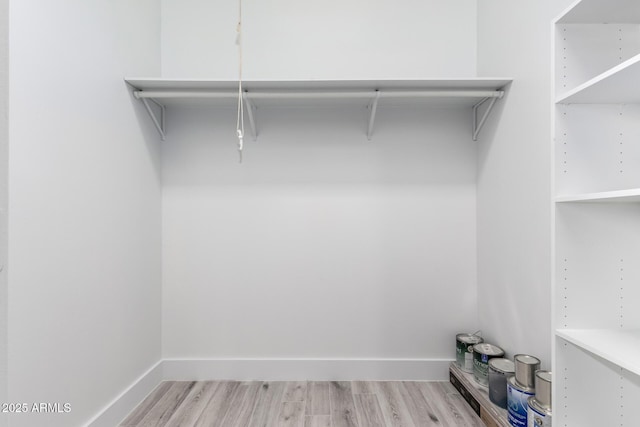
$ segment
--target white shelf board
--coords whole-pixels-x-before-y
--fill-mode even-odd
[[[640,103],[640,86],[638,83],[640,80],[640,54],[639,54],[577,87],[557,97],[556,104],[625,104]]]
[[[557,329],[555,335],[565,340],[634,374],[640,375],[640,337],[640,329],[631,330],[613,329]]]
[[[513,80],[508,78],[456,78],[452,79],[431,79],[409,80],[405,79],[397,80],[388,79],[368,80],[249,80],[243,81],[243,86],[248,89],[259,90],[325,90],[342,89],[346,90],[357,89],[372,90],[385,88],[394,90],[429,89],[477,89],[498,90]],[[237,89],[238,81],[234,80],[173,79],[157,78],[125,78],[125,81],[140,90],[204,90]]]
[[[571,6],[557,19],[557,23],[565,24],[566,23],[640,23],[640,3],[636,0],[581,0],[576,2]]]
[[[635,203],[640,202],[640,188],[636,188],[632,189],[604,192],[556,196],[556,203],[576,202],[621,203]]]
[[[384,96],[385,99],[392,98],[394,104],[404,98],[412,104],[431,105],[449,104],[471,106],[485,97],[480,92],[498,92],[513,80],[502,78],[474,78],[467,79],[383,80],[253,80],[243,81],[243,89],[257,106],[275,99],[281,104],[299,103],[305,98],[305,94],[316,95],[325,95],[323,99],[335,103],[339,98],[342,103],[341,94],[352,95],[351,99],[360,99],[360,104],[365,105],[370,102],[376,91],[380,91],[383,96],[386,92],[400,96]],[[137,91],[162,93],[169,96],[162,98],[162,104],[183,104],[189,100],[216,105],[224,104],[237,98],[238,81],[234,80],[212,80],[145,78],[125,78],[125,81]],[[442,92],[443,96],[417,97],[411,94],[425,91]],[[447,96],[453,92],[479,92],[479,96]],[[218,92],[229,95],[204,100],[206,92]],[[317,104],[319,100],[314,98],[312,104]],[[184,96],[171,96],[173,92]],[[281,101],[282,97],[287,98],[286,102]],[[273,95],[271,100],[269,94]]]

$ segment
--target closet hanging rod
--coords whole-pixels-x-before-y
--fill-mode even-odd
[[[263,91],[257,92],[245,91],[245,97],[252,99],[369,99],[376,97],[385,98],[503,98],[504,91],[496,90],[430,90],[398,91],[380,91],[309,91],[273,92]],[[233,99],[237,97],[237,91],[175,91],[171,90],[163,91],[135,91],[134,95],[137,99],[152,98],[150,99],[187,98],[221,99],[226,98]]]

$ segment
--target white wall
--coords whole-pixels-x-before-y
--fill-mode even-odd
[[[327,0],[320,2],[288,0],[243,0],[244,76],[248,79],[315,79],[461,77],[475,76],[476,71],[476,0],[443,1],[439,0]],[[238,18],[238,1],[178,0],[162,0],[162,71],[163,77],[237,79],[236,25]]]
[[[71,403],[70,414],[22,414],[11,417],[11,426],[77,426],[85,423],[160,359],[160,225],[160,199],[159,150],[155,132],[121,79],[126,75],[155,75],[160,72],[159,37],[159,3],[155,0],[48,1],[44,0],[11,1],[10,18],[10,71],[9,256],[9,402]]]
[[[480,324],[487,340],[503,347],[511,357],[514,353],[528,353],[542,358],[544,367],[551,368],[551,123],[551,20],[569,1],[515,2],[507,0],[487,0],[481,2],[478,12],[478,70],[480,76],[506,75],[515,79],[504,100],[498,104],[500,120],[489,124],[481,137],[478,160],[478,297]]]
[[[8,96],[8,0],[0,0],[0,402],[7,402],[7,377],[8,373],[7,360],[8,353],[7,342],[8,317],[7,312],[7,234],[8,220],[7,213],[8,191],[8,114],[7,110]],[[7,415],[0,412],[0,427],[7,427]]]
[[[412,359],[452,359],[454,334],[476,326],[475,207],[476,145],[471,141],[468,110],[380,109],[373,142],[366,139],[364,108],[259,109],[260,138],[246,145],[244,164],[238,164],[233,132],[234,110],[171,110],[169,138],[163,144],[163,356],[181,359],[215,358]],[[306,374],[317,377],[332,375],[331,370]]]
[[[470,115],[468,110],[438,111],[387,110],[380,117],[373,143],[364,137],[365,109],[345,109],[259,110],[260,141],[247,145],[245,164],[236,164],[233,109],[207,112],[171,110],[168,139],[163,145],[163,355],[168,358],[291,358],[448,359],[453,357],[452,338],[456,332],[473,329],[477,323],[475,264],[475,147],[469,135]],[[311,79],[471,77],[476,69],[476,0],[456,2],[428,1],[333,1],[315,4],[282,0],[269,2],[243,1],[244,75],[247,79]],[[234,44],[238,2],[162,1],[162,71],[164,77],[237,78],[237,48]],[[308,372],[319,377],[332,372]]]

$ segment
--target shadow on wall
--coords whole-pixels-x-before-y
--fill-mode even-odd
[[[448,186],[465,185],[475,182],[475,167],[476,145],[471,138],[471,123],[469,109],[380,108],[371,142],[366,138],[367,112],[364,108],[336,108],[269,108],[257,110],[259,139],[245,138],[244,164],[238,165],[235,131],[235,109],[197,109],[184,108],[172,110],[167,121],[167,139],[163,144],[163,183],[168,186],[195,186],[304,185]],[[248,125],[245,134],[250,135]]]

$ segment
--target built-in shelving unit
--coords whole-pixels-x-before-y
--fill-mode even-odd
[[[640,38],[640,2],[633,0],[579,0],[554,22],[555,58],[554,99],[554,134],[555,188],[554,231],[555,275],[553,287],[554,325],[553,339],[554,379],[554,425],[568,427],[587,425],[636,426],[635,405],[640,399],[640,316],[637,309],[640,304],[640,138]]]
[[[472,79],[378,80],[286,81],[243,81],[243,93],[249,124],[255,140],[258,136],[257,109],[278,106],[356,105],[369,110],[366,135],[371,140],[378,107],[403,105],[414,106],[467,106],[473,111],[472,136],[475,140],[490,114],[496,101],[504,96],[504,87],[510,83],[511,79],[476,78]],[[125,78],[126,82],[133,88],[135,97],[143,102],[163,140],[165,136],[165,116],[167,107],[181,105],[197,105],[232,106],[238,98],[238,82],[226,80],[202,80],[147,78]]]

